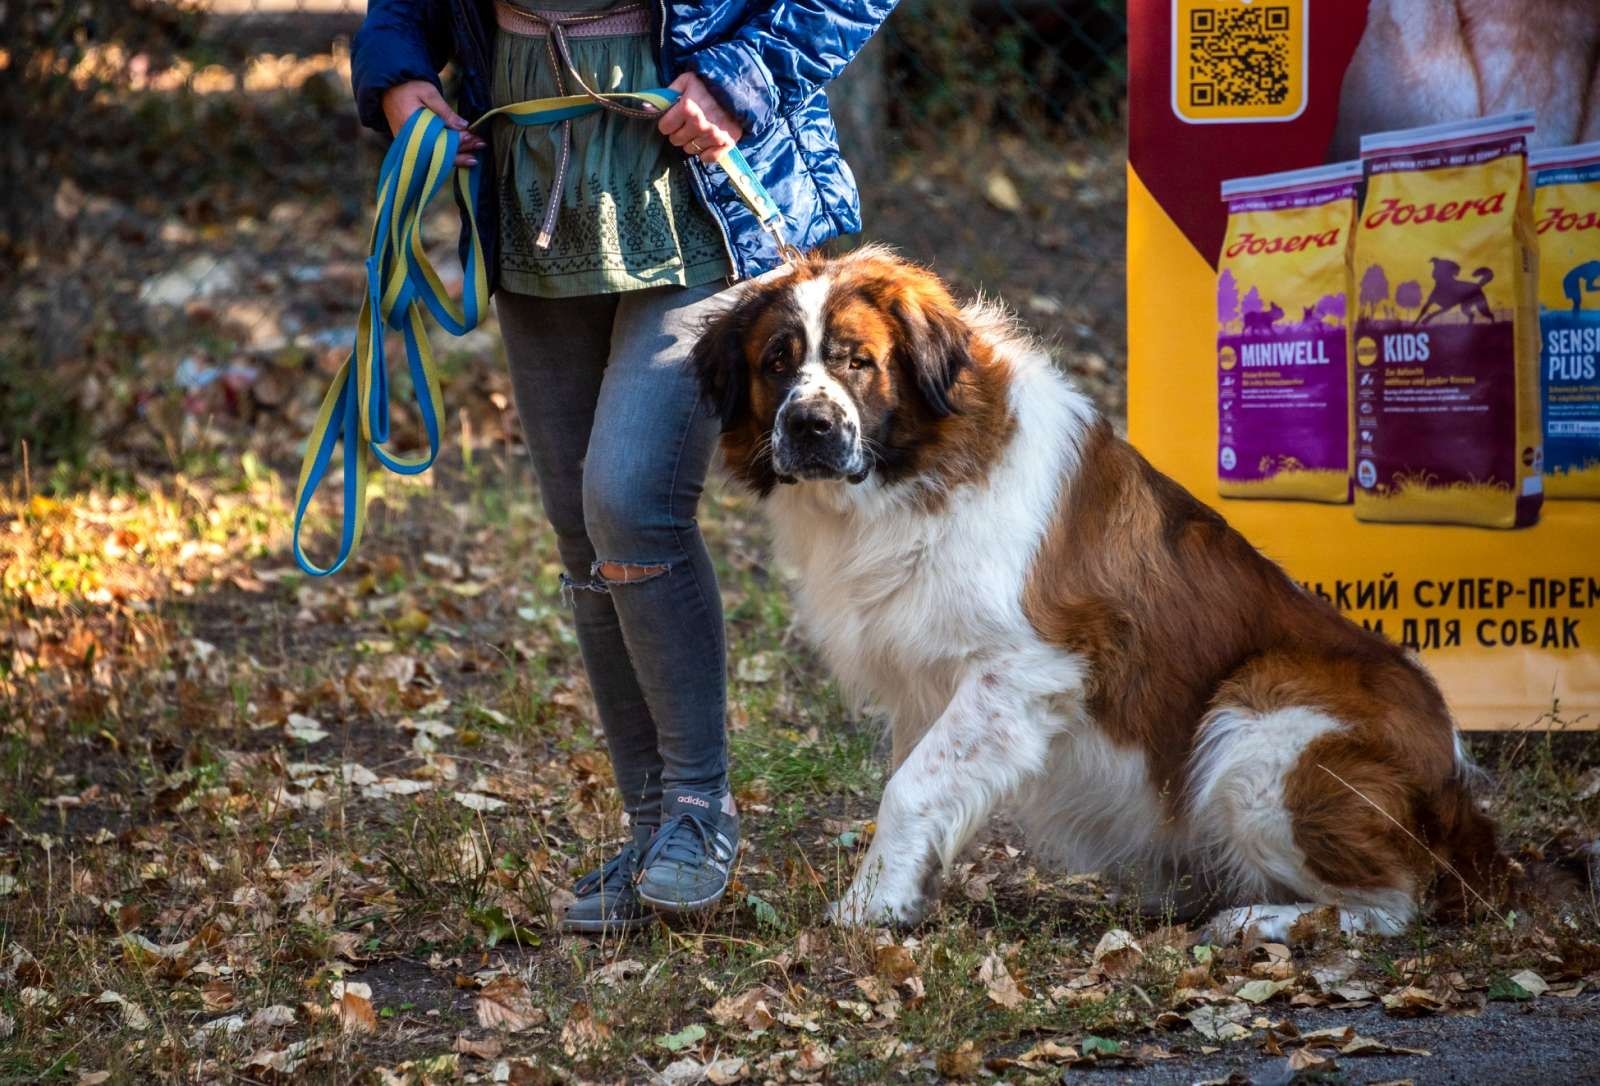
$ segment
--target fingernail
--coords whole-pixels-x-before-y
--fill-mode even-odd
[[[468,127],[468,123],[463,118],[457,117],[449,122],[451,127],[462,131]]]

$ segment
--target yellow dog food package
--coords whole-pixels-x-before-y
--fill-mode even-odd
[[[1480,95],[1458,31],[1486,9],[1534,9],[1536,4],[1451,4],[1436,0],[1128,0],[1127,216],[1128,430],[1130,439],[1154,466],[1220,513],[1251,543],[1350,619],[1414,651],[1436,679],[1458,724],[1467,729],[1597,729],[1600,719],[1600,500],[1544,501],[1535,523],[1514,531],[1441,522],[1358,519],[1350,505],[1300,500],[1233,500],[1221,494],[1219,386],[1219,279],[1233,222],[1218,188],[1228,180],[1312,168],[1358,158],[1362,136],[1476,117],[1483,101],[1505,101],[1486,112],[1536,109],[1540,129],[1527,137],[1533,151],[1600,138],[1580,134],[1591,85],[1582,78],[1519,80],[1515,97]],[[1430,358],[1387,366],[1354,362],[1353,404],[1375,414],[1382,370],[1417,367],[1475,380],[1441,365],[1431,350],[1434,330],[1456,325],[1477,333],[1490,325],[1478,311],[1469,325],[1460,307],[1416,325],[1436,282],[1430,256],[1456,262],[1470,287],[1485,266],[1493,275],[1484,292],[1492,314],[1514,305],[1507,297],[1517,163],[1491,150],[1485,159],[1470,155],[1446,194],[1424,196],[1412,183],[1429,184],[1429,173],[1374,178],[1385,192],[1364,191],[1360,214],[1402,219],[1390,229],[1416,241],[1385,245],[1377,230],[1354,239],[1356,264],[1346,321],[1391,322],[1395,336],[1429,332]],[[1487,370],[1495,390],[1486,412],[1448,416],[1472,444],[1516,447],[1515,469],[1498,450],[1481,463],[1430,438],[1428,413],[1401,411],[1400,394],[1439,395],[1427,385],[1397,385],[1380,423],[1400,432],[1363,442],[1357,421],[1351,471],[1377,476],[1376,453],[1398,458],[1389,437],[1422,436],[1416,468],[1441,475],[1441,461],[1479,479],[1507,473],[1518,496],[1527,478],[1519,455],[1539,456],[1536,438],[1517,448],[1516,430],[1537,431],[1537,404],[1525,423],[1503,405],[1533,403],[1539,361],[1528,351],[1532,385],[1520,386],[1503,359]],[[1566,42],[1531,34],[1476,41],[1481,55],[1505,72],[1559,73],[1570,70],[1544,51]],[[1505,193],[1484,242],[1410,220],[1462,213],[1462,202]],[[1600,310],[1599,281],[1581,280],[1579,311]],[[1544,488],[1555,483],[1554,428],[1546,433]],[[1586,220],[1573,203],[1558,221],[1573,229]],[[1547,408],[1571,396],[1546,380]],[[1526,237],[1548,247],[1560,225]],[[1543,310],[1570,300],[1557,283]],[[1580,263],[1600,259],[1600,245],[1590,239]],[[1503,514],[1512,497],[1497,489],[1493,503]],[[1277,286],[1262,286],[1262,301],[1279,301]],[[1383,256],[1360,259],[1375,239]],[[1570,234],[1600,240],[1600,228]],[[1290,321],[1303,313],[1279,302]],[[1376,263],[1384,278],[1363,275]]]
[[[1545,454],[1545,488],[1550,498],[1600,499],[1600,141],[1583,145],[1545,150],[1529,156],[1534,179],[1534,213],[1540,264],[1538,297],[1541,340],[1541,397]]]
[[[1527,181],[1526,138],[1534,124],[1529,111],[1366,136],[1360,142],[1368,185],[1355,239],[1356,516],[1364,521],[1456,523],[1499,528],[1524,527],[1537,521],[1543,496],[1538,367],[1537,279],[1531,195]]]
[[[1351,284],[1350,240],[1363,164],[1358,161],[1226,181],[1220,187],[1229,209],[1228,227],[1218,265],[1217,309],[1218,489],[1223,498],[1294,499],[1338,503],[1350,502],[1351,410],[1347,305]]]

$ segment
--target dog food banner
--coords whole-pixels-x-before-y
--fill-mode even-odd
[[[1600,98],[1600,84],[1561,27],[1497,34],[1464,5],[1407,0],[1129,0],[1129,436],[1149,460],[1223,513],[1257,547],[1351,618],[1421,653],[1464,728],[1600,727],[1600,456]],[[1515,4],[1485,10],[1515,23]]]

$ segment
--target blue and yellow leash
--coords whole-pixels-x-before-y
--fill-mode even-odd
[[[439,454],[443,424],[441,391],[423,316],[424,308],[452,335],[461,336],[474,329],[485,315],[489,291],[475,209],[484,166],[453,167],[461,135],[424,107],[407,120],[383,160],[377,188],[377,210],[366,263],[366,290],[358,320],[356,343],[325,396],[310,435],[298,479],[292,538],[293,555],[300,568],[312,576],[325,576],[342,568],[359,542],[364,528],[368,463],[363,446],[389,471],[412,476],[429,469]],[[423,248],[422,225],[424,210],[454,174],[454,195],[469,237],[461,303],[453,302]],[[474,127],[500,115],[520,126],[550,125],[605,109],[598,99],[644,103],[663,112],[679,99],[675,90],[660,88],[641,92],[553,97],[510,104],[481,115]],[[390,405],[385,333],[388,328],[402,333],[414,394],[429,446],[425,454],[410,457],[388,450]],[[305,557],[301,541],[302,521],[341,443],[344,473],[339,550],[330,566],[320,568]],[[737,148],[730,148],[719,160],[739,195],[785,250],[780,212]]]

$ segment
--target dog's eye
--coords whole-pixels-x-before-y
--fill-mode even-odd
[[[875,363],[871,356],[866,354],[856,354],[851,356],[848,365],[851,370],[858,370],[874,368]]]

